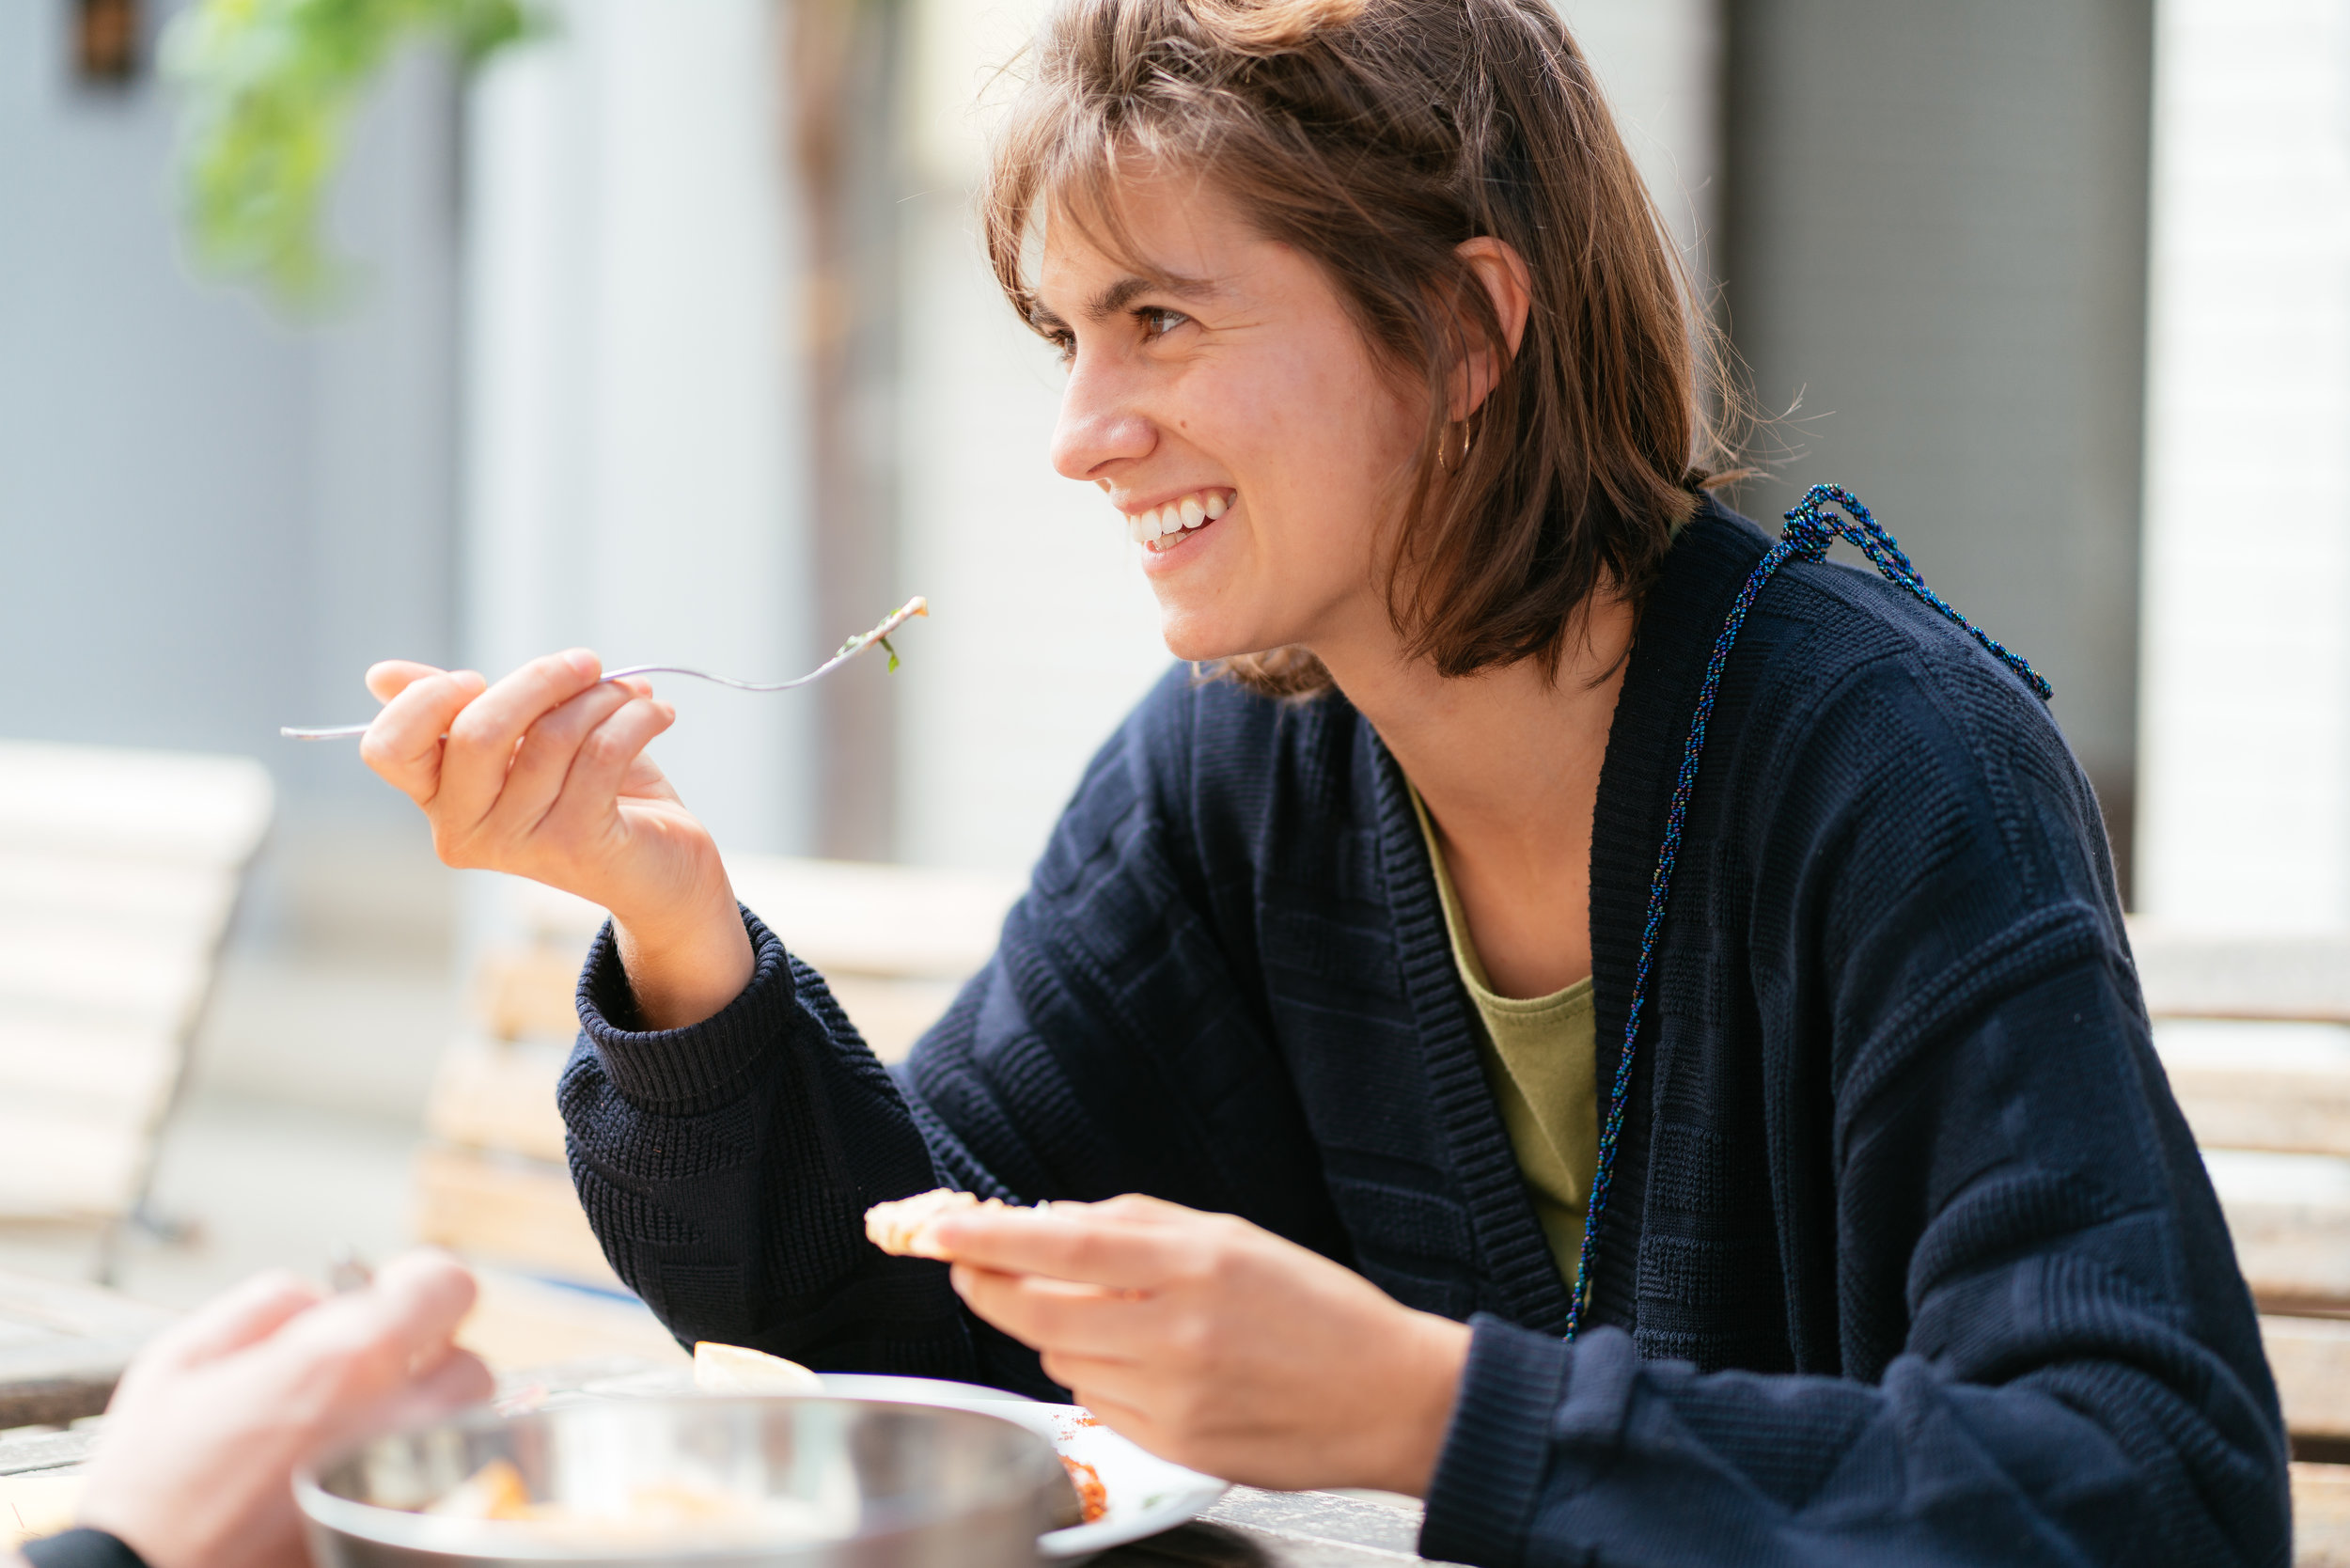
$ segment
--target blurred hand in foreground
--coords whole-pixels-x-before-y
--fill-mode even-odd
[[[1043,1371],[1112,1428],[1162,1457],[1225,1479],[1277,1490],[1365,1485],[1424,1496],[1443,1444],[1467,1351],[1469,1329],[1448,1319],[1403,1307],[1355,1273],[1246,1222],[1135,1195],[1098,1203],[961,1212],[941,1220],[930,1234],[953,1260],[954,1287],[979,1316],[1042,1354]]]
[[[214,1301],[156,1339],[131,1365],[114,1396],[79,1512],[79,1524],[116,1535],[155,1568],[304,1568],[310,1562],[290,1485],[294,1468],[333,1448],[486,1399],[493,1382],[482,1362],[452,1341],[477,1294],[472,1277],[445,1254],[415,1251],[392,1262],[367,1289],[332,1297],[289,1274],[263,1276]]]
[[[714,842],[643,750],[676,716],[640,680],[603,683],[596,655],[577,650],[535,660],[491,686],[478,674],[397,660],[377,664],[367,672],[369,690],[385,704],[360,743],[363,760],[425,810],[440,858],[452,866],[523,875],[577,895],[610,911],[643,1026],[661,1029],[698,1022],[721,1010],[750,980],[754,958]]]

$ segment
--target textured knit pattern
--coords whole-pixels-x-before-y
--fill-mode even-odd
[[[1895,585],[1809,559],[1784,566],[1752,613],[1725,675],[1661,934],[1584,1336],[1562,1343],[1567,1295],[1486,1085],[1408,792],[1370,727],[1339,698],[1291,706],[1172,673],[1093,761],[984,970],[895,1075],[875,1064],[822,987],[755,918],[756,978],[726,1012],[687,1031],[638,1033],[616,954],[600,942],[580,987],[584,1035],[561,1090],[581,1197],[615,1266],[680,1336],[746,1342],[824,1368],[953,1374],[1049,1394],[1034,1356],[963,1314],[939,1264],[885,1258],[856,1239],[863,1206],[942,1183],[1026,1201],[1140,1191],[1243,1216],[1352,1265],[1405,1304],[1478,1322],[1421,1541],[1428,1555],[1476,1563],[2283,1563],[2288,1526],[2281,1419],[2216,1200],[2152,1051],[2094,799],[2039,700],[1970,635]],[[1602,775],[1591,866],[1600,1085],[1613,1075],[1659,836],[1708,648],[1766,539],[1713,509],[1684,532],[1644,609]]]

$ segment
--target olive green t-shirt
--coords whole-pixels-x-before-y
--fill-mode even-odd
[[[1527,999],[1501,996],[1491,988],[1468,930],[1433,824],[1416,789],[1411,793],[1436,879],[1456,964],[1477,1015],[1480,1058],[1542,1227],[1562,1277],[1572,1289],[1578,1268],[1585,1215],[1597,1163],[1598,1120],[1592,981],[1587,978],[1547,996]]]

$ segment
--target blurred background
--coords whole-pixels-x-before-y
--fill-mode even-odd
[[[984,94],[1039,10],[1033,0],[534,0],[520,36],[477,38],[478,59],[429,28],[351,76],[348,136],[286,144],[322,168],[322,282],[206,263],[185,139],[249,58],[199,58],[178,0],[12,0],[0,18],[0,662],[16,672],[0,712],[0,841],[19,865],[0,884],[0,1123],[2,1263],[187,1301],[264,1261],[314,1268],[338,1242],[376,1254],[431,1233],[624,1309],[560,1214],[559,1135],[542,1100],[589,911],[437,866],[416,813],[339,745],[280,742],[276,727],[365,719],[364,667],[387,655],[501,671],[556,647],[771,678],[801,671],[911,592],[931,599],[893,676],[876,660],[788,698],[664,686],[682,716],[654,754],[778,909],[857,907],[876,1037],[908,1035],[983,945],[1089,753],[1166,664],[1152,604],[1111,511],[1045,462],[1060,372],[997,297],[973,233]],[[1741,506],[1767,520],[1822,478],[1862,495],[1942,592],[2054,680],[2056,714],[2100,792],[2134,912],[2159,928],[2329,942],[2350,917],[2350,0],[1560,0],[1767,410]],[[157,928],[107,827],[196,792],[218,808],[152,853],[188,876],[185,982],[132,1027],[122,994]],[[138,1135],[81,1197],[37,1198],[64,1125],[104,1112]],[[96,1029],[118,1054],[61,1086],[55,1067]],[[93,903],[78,855],[133,891]],[[2342,1062],[2339,1032],[2299,1036],[2318,1062]],[[2290,1175],[2350,1196],[2341,1162]],[[227,760],[192,784],[169,753]]]

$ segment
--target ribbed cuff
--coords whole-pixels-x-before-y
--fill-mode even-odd
[[[1565,1398],[1574,1354],[1568,1342],[1518,1327],[1488,1313],[1471,1319],[1473,1336],[1452,1418],[1426,1502],[1418,1551],[1426,1558],[1494,1568],[1512,1568],[1520,1561],[1548,1460],[1549,1426]]]
[[[760,1058],[793,1027],[801,1012],[785,947],[754,914],[741,910],[755,954],[754,974],[743,991],[718,1013],[700,1023],[674,1030],[644,1031],[625,1027],[637,1021],[636,1004],[618,953],[612,925],[607,921],[592,946],[578,986],[576,1001],[582,1026],[614,1085],[630,1103],[655,1114],[696,1114],[730,1100]]]

